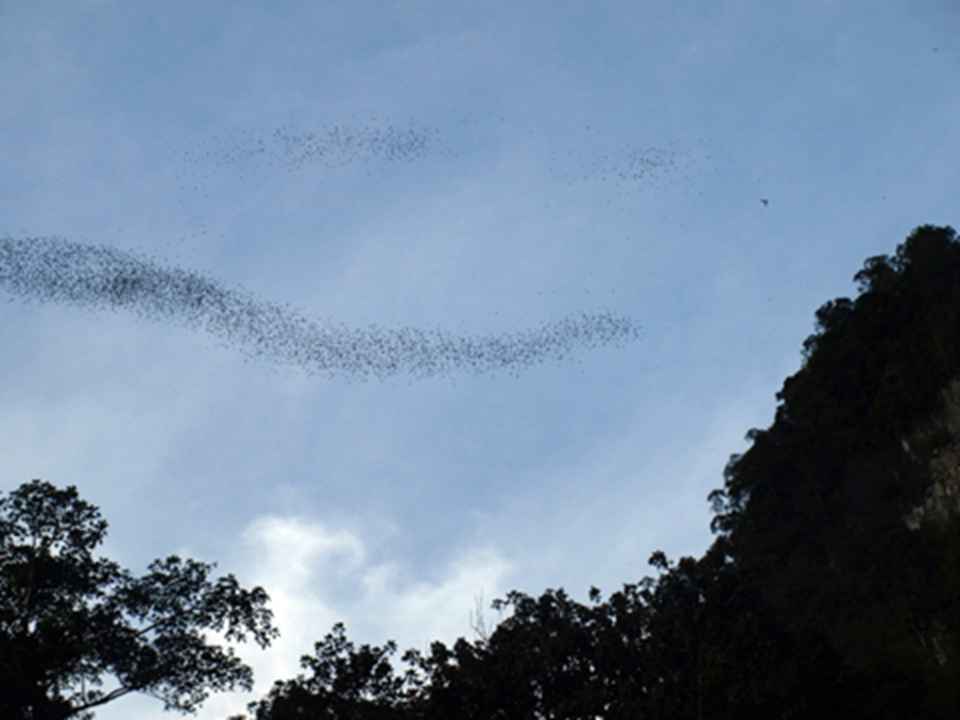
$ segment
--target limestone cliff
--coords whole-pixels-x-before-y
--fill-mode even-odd
[[[906,452],[914,453],[915,448],[928,447],[930,468],[933,482],[923,503],[914,508],[904,519],[910,529],[915,530],[925,523],[943,523],[952,517],[960,516],[960,379],[954,381],[943,391],[944,405],[943,412],[927,421],[902,441]]]
[[[928,459],[932,482],[922,503],[914,507],[904,518],[906,525],[913,531],[933,523],[942,529],[951,518],[960,517],[960,378],[949,384],[942,392],[944,404],[942,411],[919,426],[906,438],[901,441],[905,450],[915,456],[920,452],[919,448],[927,448]],[[935,619],[928,628],[917,630],[917,638],[924,649],[931,653],[941,667],[946,666],[950,659],[944,640],[945,625]]]

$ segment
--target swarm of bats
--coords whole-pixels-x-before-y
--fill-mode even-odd
[[[155,260],[107,246],[83,244],[56,237],[0,238],[0,287],[19,299],[70,304],[105,310],[124,310],[149,319],[172,321],[204,330],[242,351],[246,356],[297,365],[311,374],[320,373],[332,377],[381,378],[402,373],[422,378],[462,370],[485,372],[500,369],[517,370],[551,359],[562,359],[577,347],[594,347],[634,339],[639,332],[629,319],[608,313],[582,314],[517,333],[467,336],[409,327],[383,328],[373,325],[361,329],[314,321],[288,307],[261,300],[241,288],[229,289],[214,279],[177,267],[166,267]]]
[[[229,289],[213,278],[110,246],[85,244],[49,236],[45,237],[0,237],[0,288],[17,298],[132,312],[149,319],[175,322],[202,329],[242,351],[246,356],[299,366],[308,372],[363,379],[402,374],[425,377],[458,371],[518,370],[552,359],[561,360],[576,349],[623,343],[638,338],[639,330],[629,319],[609,312],[583,313],[519,332],[481,335],[459,335],[410,327],[384,328],[374,325],[363,328],[320,322],[290,308],[256,298],[241,288]],[[412,162],[433,153],[448,154],[435,127],[365,124],[332,126],[305,132],[283,127],[267,135],[249,133],[184,156],[188,164],[227,167],[258,157],[292,171],[313,163],[332,168],[359,161]],[[674,166],[674,153],[655,148],[624,151],[618,159],[604,154],[587,169],[587,175],[614,176],[621,180],[637,181]]]

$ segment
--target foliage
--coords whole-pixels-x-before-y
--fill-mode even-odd
[[[772,426],[747,432],[750,449],[732,457],[724,470],[724,487],[710,493],[715,541],[699,560],[688,556],[673,564],[658,550],[649,559],[661,576],[627,586],[604,602],[593,587],[589,607],[572,601],[562,590],[548,590],[537,599],[513,591],[492,606],[513,611],[489,636],[472,643],[460,638],[452,649],[435,642],[427,658],[412,650],[403,657],[417,672],[405,701],[393,693],[393,717],[401,718],[702,719],[832,716],[954,718],[960,709],[957,680],[960,654],[960,519],[910,530],[904,519],[932,487],[931,460],[954,438],[937,419],[949,410],[942,391],[960,370],[960,246],[952,229],[924,225],[913,232],[892,257],[872,256],[854,277],[861,295],[829,301],[816,311],[817,331],[805,340],[802,369],[785,380]],[[935,429],[919,435],[916,428],[926,423]],[[256,720],[280,720],[269,712]]]
[[[301,674],[292,680],[276,682],[267,697],[259,702],[251,703],[248,709],[257,720],[290,720],[310,718],[310,720],[388,720],[397,716],[402,701],[406,698],[409,679],[396,677],[388,659],[396,650],[395,644],[389,641],[383,648],[364,645],[358,649],[346,638],[344,625],[338,622],[323,641],[315,644],[315,654],[302,656],[301,667],[312,673],[309,677]]]
[[[245,641],[249,635],[263,648],[277,635],[266,607],[268,596],[262,588],[243,589],[231,574],[211,582],[209,572],[216,566],[174,556],[150,563],[147,574],[137,579],[115,562],[93,555],[106,536],[107,525],[96,508],[80,499],[74,486],[62,489],[37,479],[0,498],[0,675],[4,683],[0,718],[89,718],[91,710],[135,691],[161,699],[165,708],[191,712],[207,698],[210,690],[251,689],[253,672],[234,655],[233,650],[208,643],[204,631],[222,632],[228,641]],[[113,689],[103,690],[104,676],[112,676],[118,684]]]
[[[275,684],[266,698],[249,706],[256,720],[496,720],[716,720],[827,717],[947,719],[960,715],[960,513],[938,512],[938,521],[912,526],[906,521],[936,485],[960,477],[960,396],[947,391],[960,375],[960,245],[952,228],[921,226],[890,256],[869,257],[855,277],[860,293],[854,300],[836,297],[816,310],[816,332],[805,340],[802,368],[784,381],[772,425],[746,433],[752,446],[726,463],[723,487],[710,492],[715,540],[701,558],[683,557],[674,563],[659,549],[647,561],[659,572],[602,599],[599,589],[590,588],[589,604],[576,603],[561,589],[548,589],[536,599],[514,590],[492,604],[494,609],[511,613],[490,634],[404,653],[402,675],[390,664],[396,645],[354,647],[340,623],[300,662],[305,673]],[[58,537],[73,538],[56,553],[21,540],[21,556],[3,555],[4,598],[0,618],[7,640],[2,658],[23,697],[65,702],[58,689],[107,666],[132,688],[157,690],[167,648],[190,649],[189,628],[213,617],[176,605],[181,596],[163,592],[179,581],[203,595],[200,565],[152,565],[156,578],[138,585],[114,566],[71,549],[99,543],[104,525],[73,498],[59,498],[75,518],[57,525]],[[195,677],[205,655],[195,651],[182,680],[167,682],[167,697],[194,704],[212,676]],[[179,639],[140,646],[136,632],[115,632],[121,609]],[[248,608],[266,595],[247,595],[248,611],[230,618],[245,628],[260,622],[258,640],[267,640],[267,616]],[[92,636],[110,638],[108,657],[89,650]],[[95,600],[74,617],[75,596]],[[4,521],[3,537],[15,537],[10,521]],[[10,657],[31,658],[27,671]],[[66,643],[37,642],[55,635]],[[221,677],[243,680],[233,669]],[[185,626],[173,622],[186,611]]]

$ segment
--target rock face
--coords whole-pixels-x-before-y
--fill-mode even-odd
[[[930,447],[932,440],[935,444],[935,436],[945,432],[950,438],[943,445],[934,444],[930,453],[930,465],[933,482],[923,503],[914,508],[904,519],[910,530],[916,530],[922,525],[929,523],[941,524],[953,517],[960,515],[960,379],[953,381],[943,392],[945,406],[943,414],[931,419],[912,433],[908,439],[902,440],[905,449],[912,453],[914,447]]]
[[[907,527],[913,531],[932,524],[943,526],[948,520],[960,516],[960,379],[954,381],[943,390],[944,408],[942,413],[930,419],[901,441],[905,450],[915,455],[915,448],[929,448],[929,462],[933,482],[923,502],[911,510],[904,518]],[[918,640],[942,668],[950,661],[943,638],[946,628],[939,621],[934,620],[925,631],[918,631]]]

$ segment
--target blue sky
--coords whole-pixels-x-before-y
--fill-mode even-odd
[[[720,486],[727,457],[746,448],[745,431],[771,423],[781,381],[799,367],[801,345],[822,302],[856,292],[851,278],[868,256],[891,252],[917,224],[956,224],[960,52],[954,46],[960,10],[954,2],[538,2],[144,3],[0,2],[1,237],[55,236],[154,256],[323,321],[473,334],[522,332],[579,313],[608,311],[633,319],[641,337],[510,372],[450,372],[434,378],[327,379],[275,361],[247,361],[238,348],[196,328],[56,303],[26,303],[4,291],[0,395],[4,492],[36,476],[77,489],[100,508],[112,527],[105,552],[139,573],[151,559],[176,552],[211,562],[270,593],[282,637],[269,651],[241,648],[257,674],[257,693],[213,696],[198,717],[221,720],[299,669],[296,660],[340,620],[354,641],[417,647],[472,635],[470,612],[513,588],[535,595],[560,586],[583,602],[591,584],[607,594],[654,571],[645,563],[652,550],[698,555],[710,544],[708,491]],[[328,134],[333,127],[422,134],[422,153],[391,159],[369,145],[291,167],[274,132]],[[154,700],[128,697],[97,713],[102,719],[166,717]]]

